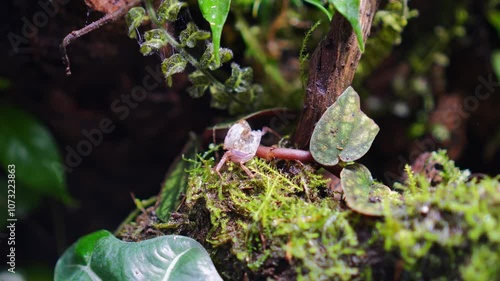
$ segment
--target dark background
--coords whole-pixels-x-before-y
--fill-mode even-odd
[[[117,127],[112,133],[103,135],[103,143],[95,147],[67,177],[69,191],[79,202],[79,208],[68,208],[49,198],[28,217],[20,219],[16,230],[18,267],[39,264],[53,268],[57,259],[67,247],[84,235],[103,228],[113,231],[135,206],[129,193],[134,193],[137,198],[146,199],[158,193],[166,171],[186,140],[189,131],[201,132],[206,126],[213,124],[215,117],[226,116],[225,112],[210,109],[208,98],[193,100],[183,91],[189,83],[184,75],[177,75],[172,88],[167,88],[164,83],[149,93],[147,99],[143,101],[122,121],[111,109],[111,104],[123,94],[129,94],[134,86],[141,85],[143,77],[147,74],[146,67],[156,68],[160,61],[157,56],[144,57],[139,53],[137,42],[126,37],[124,22],[111,23],[79,39],[67,48],[72,67],[72,76],[66,76],[59,49],[59,45],[66,34],[98,18],[99,13],[89,13],[83,1],[73,0],[59,7],[57,14],[49,18],[47,24],[38,28],[36,35],[20,45],[16,53],[6,36],[10,31],[22,36],[23,16],[33,23],[32,15],[42,10],[36,1],[14,0],[0,3],[1,30],[0,76],[9,79],[11,86],[6,93],[0,93],[40,119],[54,135],[64,158],[67,154],[67,147],[76,148],[78,143],[86,138],[81,131],[95,129],[103,118],[110,118]],[[494,75],[490,63],[492,49],[500,47],[497,34],[484,18],[484,5],[479,1],[470,4],[470,12],[474,19],[467,27],[467,40],[454,42],[449,52],[450,64],[444,71],[447,83],[445,91],[435,100],[445,109],[451,107],[444,102],[457,95],[457,99],[450,104],[460,104],[468,95],[473,95],[480,76]],[[455,132],[454,143],[442,144],[451,150],[460,167],[469,169],[473,172],[494,175],[499,172],[498,150],[486,156],[486,144],[498,135],[500,115],[499,86],[487,101],[480,102],[479,108],[472,113]],[[413,120],[387,115],[374,118],[382,129],[371,150],[363,159],[378,179],[383,180],[387,171],[400,175],[401,159],[409,162],[411,153],[419,149],[415,141],[409,138],[406,133]],[[435,1],[416,1],[421,17],[412,21],[405,33],[404,43],[363,83],[370,92],[386,92],[391,80],[400,69],[399,60],[404,57],[405,51],[421,39],[418,35],[435,25],[443,10],[435,7]]]

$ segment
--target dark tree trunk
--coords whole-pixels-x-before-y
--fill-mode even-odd
[[[336,101],[337,97],[351,84],[361,55],[356,36],[349,22],[340,14],[336,13],[331,22],[329,32],[326,37],[315,50],[311,58],[309,70],[309,78],[306,90],[306,95],[302,115],[295,133],[292,139],[299,149],[308,149],[311,136],[316,123],[327,108]],[[371,25],[378,5],[379,0],[361,0],[360,15],[360,21],[362,28],[363,37],[365,42],[369,34]]]

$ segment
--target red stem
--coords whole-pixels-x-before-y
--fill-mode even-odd
[[[257,150],[256,155],[260,158],[266,159],[267,160],[271,160],[276,158],[280,159],[289,160],[296,160],[305,163],[314,162],[311,153],[309,151],[296,149],[284,148],[269,147],[260,145]]]

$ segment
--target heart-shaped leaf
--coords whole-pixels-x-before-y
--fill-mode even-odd
[[[66,189],[65,175],[62,157],[52,135],[40,121],[33,116],[11,104],[4,102],[0,107],[0,166],[7,170],[9,165],[15,165],[15,181],[34,192],[39,194],[52,196],[61,200],[66,203],[71,203],[73,199],[69,195]]]
[[[371,216],[379,216],[383,215],[384,207],[384,200],[389,200],[395,203],[400,202],[400,195],[396,192],[392,191],[386,186],[380,183],[375,183],[369,170],[363,165],[357,163],[355,164],[346,166],[341,173],[341,183],[347,205],[356,212]]]
[[[379,130],[378,125],[360,110],[360,100],[358,95],[352,87],[348,87],[337,100],[334,104],[327,109],[318,122],[311,137],[310,146],[310,150],[313,157],[318,163],[328,166],[336,165],[339,161],[348,162],[354,161],[362,157],[369,149],[373,141]]]
[[[115,238],[109,231],[101,230],[83,237],[69,248],[65,252],[56,264],[54,281],[64,281],[68,280],[77,281],[89,280],[93,281],[100,280],[112,281],[131,280],[146,280],[150,281],[161,280],[189,281],[194,280],[222,280],[215,268],[208,254],[201,244],[188,237],[173,235],[163,236],[139,242],[125,242]]]

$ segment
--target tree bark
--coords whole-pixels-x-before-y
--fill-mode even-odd
[[[361,55],[356,36],[348,20],[337,12],[331,21],[329,31],[325,39],[318,45],[313,54],[310,61],[308,83],[306,89],[306,95],[302,113],[293,140],[297,147],[301,149],[308,149],[311,136],[316,123],[324,112],[342,93],[352,82]],[[379,0],[361,0],[360,9],[360,23],[362,28],[363,40],[366,42],[378,4]]]

